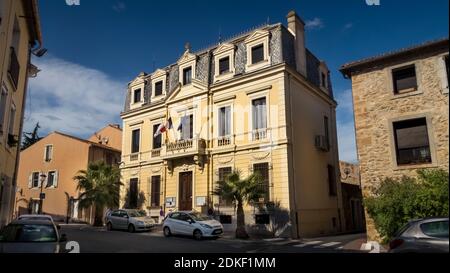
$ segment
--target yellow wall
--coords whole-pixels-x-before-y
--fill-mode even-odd
[[[179,205],[179,172],[193,171],[193,209],[204,212],[207,208],[197,207],[195,201],[198,196],[207,196],[211,207],[218,203],[218,198],[210,194],[216,185],[218,178],[218,168],[225,167],[239,169],[244,177],[252,172],[253,164],[269,162],[270,192],[271,201],[280,201],[283,208],[290,211],[292,220],[298,212],[299,226],[299,235],[314,235],[337,232],[339,227],[332,227],[332,218],[335,217],[339,226],[338,206],[341,207],[339,197],[330,197],[328,193],[327,164],[335,165],[336,183],[339,172],[335,122],[335,103],[299,78],[293,79],[289,77],[285,66],[277,66],[259,73],[211,86],[209,92],[207,87],[195,83],[172,93],[166,101],[137,109],[122,114],[123,122],[123,135],[122,178],[125,185],[122,189],[122,201],[131,178],[139,178],[139,190],[145,194],[147,199],[143,209],[148,209],[152,215],[158,215],[160,208],[149,208],[150,196],[149,180],[152,175],[161,175],[161,205],[165,206],[165,197],[176,197],[176,204]],[[172,117],[174,129],[163,135],[167,142],[175,141],[180,117],[186,112],[179,109],[187,109],[194,112],[194,135],[199,132],[200,138],[207,140],[206,162],[201,166],[197,165],[192,154],[187,151],[179,158],[165,158],[168,154],[163,146],[160,156],[151,156],[153,134],[152,129],[153,122],[164,122],[168,117]],[[268,138],[257,142],[252,139],[251,120],[251,100],[266,96],[268,113]],[[217,110],[224,105],[232,105],[232,144],[227,146],[218,146],[217,137]],[[332,147],[329,153],[319,152],[314,145],[314,136],[323,134],[323,114],[329,117]],[[141,149],[138,160],[130,161],[131,141],[131,131],[136,128],[141,128]],[[248,224],[253,224],[254,207],[246,206],[246,220]],[[234,213],[232,208],[220,208],[220,212]],[[294,128],[294,134],[290,137],[290,128]],[[297,236],[294,221],[293,236]],[[166,212],[177,208],[165,208]],[[340,196],[340,188],[338,184],[338,196]],[[134,82],[142,82],[142,78]]]
[[[2,129],[0,133],[0,182],[3,186],[3,194],[0,198],[0,227],[10,221],[13,213],[14,193],[15,189],[13,180],[15,175],[16,164],[16,160],[18,156],[18,151],[17,147],[11,147],[7,144],[8,138],[10,114],[11,105],[15,105],[14,127],[12,132],[17,138],[21,135],[20,126],[23,119],[23,113],[22,113],[26,83],[27,72],[29,53],[29,44],[32,39],[29,34],[28,25],[33,20],[26,20],[20,17],[26,13],[21,1],[11,0],[2,0],[0,3],[0,15],[1,19],[0,30],[0,88],[3,84],[8,92],[4,117]],[[18,46],[15,50],[20,67],[20,72],[17,87],[14,87],[13,83],[8,74],[11,50],[10,49],[13,45],[13,33],[16,18],[20,32]]]

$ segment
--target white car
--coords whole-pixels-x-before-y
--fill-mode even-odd
[[[193,236],[196,240],[200,240],[204,237],[219,237],[223,232],[223,227],[221,223],[204,215],[200,214],[196,212],[191,212],[182,211],[178,212],[170,212],[164,220],[163,227],[164,236],[168,237],[175,234],[182,235],[186,235]]]
[[[147,216],[142,212],[138,210],[130,209],[119,209],[117,210],[113,210],[107,213],[106,218],[106,225],[108,230],[120,229],[127,230],[132,233],[136,231],[148,231],[156,226],[155,220]]]

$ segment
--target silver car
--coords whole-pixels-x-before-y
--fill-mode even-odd
[[[54,223],[47,220],[15,220],[0,231],[0,253],[59,253],[59,243],[67,241],[66,235],[64,234],[60,235]]]
[[[105,221],[106,219],[106,225],[108,230],[127,230],[132,233],[136,231],[148,231],[152,229],[156,225],[156,221],[150,217],[146,216],[144,212],[138,210],[128,209],[121,209],[117,210],[113,210],[109,212],[106,216]]]
[[[427,219],[423,219],[411,221],[400,229],[397,233],[395,237],[390,243],[390,253],[449,253],[449,218],[428,218]]]

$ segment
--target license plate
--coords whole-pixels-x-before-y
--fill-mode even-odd
[[[213,234],[221,234],[223,232],[222,229],[217,229],[219,230],[214,230]]]

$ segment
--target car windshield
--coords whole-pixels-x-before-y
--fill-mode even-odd
[[[57,242],[57,235],[55,230],[52,225],[33,224],[19,224],[7,226],[1,233],[0,236],[0,242],[15,242],[20,243],[43,242]]]
[[[210,218],[204,215],[197,213],[190,213],[189,215],[193,220],[198,221],[205,221],[210,220]]]
[[[136,210],[131,210],[127,211],[127,212],[130,218],[131,217],[141,217],[145,215],[142,215],[142,213]]]

